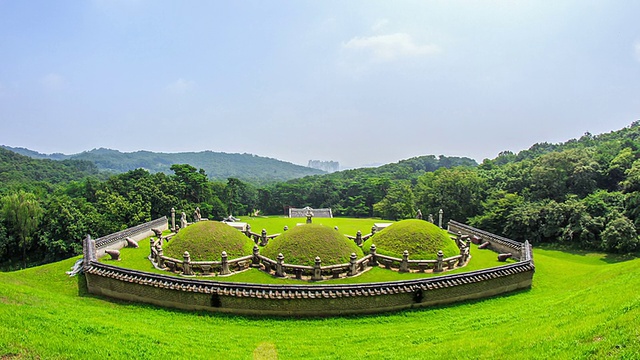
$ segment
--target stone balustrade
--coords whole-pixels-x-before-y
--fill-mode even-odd
[[[535,270],[531,245],[527,241],[521,243],[498,237],[489,237],[486,233],[465,225],[457,229],[478,234],[494,245],[504,241],[514,255],[519,255],[518,262],[475,271],[402,281],[349,284],[299,284],[295,285],[234,283],[165,275],[127,269],[97,261],[98,245],[88,236],[83,242],[84,260],[83,264],[84,278],[89,293],[103,296],[188,310],[202,310],[240,314],[294,316],[324,316],[373,313],[438,305],[493,296],[517,290],[530,288]],[[273,272],[294,273],[298,269],[309,272],[305,276],[317,276],[318,270],[323,279],[333,275],[334,270],[343,268],[348,265],[351,272],[373,266],[384,261],[392,261],[391,267],[408,268],[432,267],[432,260],[408,260],[408,254],[401,259],[377,254],[373,245],[369,254],[360,259],[350,259],[349,264],[339,264],[323,268],[317,260],[315,266],[306,267],[294,266],[289,269],[281,256],[276,260],[262,258],[258,251],[251,255],[226,261],[230,272],[236,259],[253,267],[262,267],[267,261]],[[183,272],[186,255],[182,260],[162,257],[161,246],[154,251],[153,245],[149,257],[173,263],[177,269],[181,264]],[[454,257],[445,259],[440,252],[435,268],[448,268],[452,262],[456,265]],[[188,261],[192,270],[204,264]],[[223,259],[219,262],[213,262],[223,272]],[[218,271],[213,265],[209,270]]]
[[[480,238],[480,243],[489,242],[489,247],[490,249],[500,253],[513,253],[514,258],[523,261],[526,257],[522,259],[523,255],[523,243],[519,242],[503,237],[451,220],[448,222],[448,231],[455,233],[460,233],[472,236],[474,235]],[[530,253],[528,259],[531,259]]]
[[[451,270],[465,265],[467,258],[462,255],[457,255],[445,258],[439,254],[437,260],[429,260],[409,259],[409,253],[405,251],[402,258],[397,258],[390,256],[379,254],[375,251],[375,244],[370,250],[370,254],[358,259],[354,252],[349,263],[321,266],[308,266],[285,263],[281,253],[276,260],[261,255],[258,245],[254,245],[253,254],[233,259],[226,259],[226,251],[221,254],[221,261],[189,261],[185,267],[186,259],[181,260],[165,256],[162,250],[162,238],[151,240],[151,252],[149,258],[156,268],[188,276],[195,275],[205,276],[218,275],[228,275],[245,270],[251,267],[260,269],[267,273],[279,277],[290,277],[301,280],[326,280],[358,275],[371,267],[380,265],[387,269],[402,272],[419,272]]]

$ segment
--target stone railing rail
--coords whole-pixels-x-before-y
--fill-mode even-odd
[[[471,235],[475,235],[481,238],[481,239],[490,243],[492,249],[498,252],[511,252],[514,258],[522,261],[521,256],[522,258],[523,243],[519,242],[484,231],[452,220],[450,220],[448,224],[448,230],[453,233],[461,232],[462,234]]]
[[[99,238],[95,240],[96,246],[99,250],[115,243],[125,241],[126,238],[135,236],[139,234],[148,232],[154,228],[166,228],[168,225],[166,216],[125,230],[124,230]]]

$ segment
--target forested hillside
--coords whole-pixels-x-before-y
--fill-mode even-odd
[[[230,177],[236,178],[259,185],[324,173],[323,171],[275,159],[248,154],[232,154],[212,151],[173,153],[159,153],[147,151],[141,151],[126,153],[115,150],[101,148],[72,155],[53,154],[49,155],[38,153],[27,149],[5,147],[8,149],[35,158],[48,158],[53,160],[70,159],[91,161],[102,171],[113,173],[122,173],[140,168],[145,169],[153,173],[160,172],[171,174],[171,166],[175,164],[189,164],[197,168],[203,168],[211,180],[225,180]]]
[[[98,168],[90,161],[78,160],[65,160],[61,161],[45,160],[38,160],[18,154],[0,147],[0,194],[9,188],[15,186],[23,186],[30,183],[41,182],[54,184],[76,180],[92,175],[98,175]]]
[[[469,158],[422,156],[375,168],[358,169],[307,177],[260,187],[233,177],[220,181],[210,181],[206,171],[187,164],[171,165],[171,174],[137,169],[103,179],[97,178],[95,165],[86,161],[57,161],[32,159],[0,149],[0,250],[1,268],[5,269],[57,260],[79,253],[81,239],[88,234],[95,238],[162,216],[169,216],[172,207],[191,218],[196,206],[201,209],[202,216],[218,220],[230,214],[241,216],[258,211],[262,214],[284,214],[289,207],[332,207],[334,215],[399,219],[414,217],[419,208],[426,219],[443,208],[445,221],[454,219],[518,240],[529,239],[533,244],[556,243],[572,247],[630,254],[640,250],[640,122],[628,127],[614,132],[594,136],[590,134],[561,144],[537,144],[519,153],[504,152],[494,159],[488,159],[479,165]]]

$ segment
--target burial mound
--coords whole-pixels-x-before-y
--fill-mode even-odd
[[[385,255],[401,258],[404,251],[408,250],[410,258],[428,260],[437,258],[437,252],[442,250],[445,258],[457,255],[460,253],[458,248],[454,241],[450,239],[446,231],[427,221],[414,219],[410,219],[394,223],[370,238],[363,244],[363,250],[368,251],[371,245],[375,243],[378,253]]]
[[[221,222],[213,221],[200,221],[180,230],[164,248],[164,255],[178,259],[182,259],[184,252],[188,250],[192,261],[220,261],[222,251],[226,251],[229,259],[231,259],[251,254],[254,244],[250,239],[240,232],[232,227]]]
[[[363,256],[362,250],[352,241],[347,238],[334,229],[326,226],[313,224],[308,224],[297,226],[285,232],[281,235],[271,240],[267,246],[260,253],[272,259],[276,259],[279,253],[283,254],[285,263],[310,266],[314,265],[316,256],[320,257],[323,266],[328,265],[340,264],[349,262],[350,254],[355,253],[359,259]]]

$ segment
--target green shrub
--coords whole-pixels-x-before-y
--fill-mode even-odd
[[[445,258],[459,254],[459,250],[455,242],[451,239],[446,231],[427,221],[414,219],[410,219],[395,223],[384,229],[367,240],[363,245],[363,251],[368,252],[372,244],[376,244],[377,252],[381,254],[396,257],[402,257],[403,252],[407,250],[411,259],[436,259],[438,251],[442,250]]]
[[[359,259],[363,256],[362,250],[352,241],[347,238],[334,229],[326,226],[313,224],[305,224],[307,225],[296,226],[270,241],[268,245],[262,250],[263,255],[275,260],[279,253],[283,253],[285,263],[310,266],[314,265],[315,257],[318,256],[322,259],[322,265],[329,265],[345,263],[349,262],[350,255],[355,252]]]
[[[188,251],[191,256],[191,261],[220,261],[222,251],[226,251],[229,259],[231,259],[251,254],[254,244],[251,240],[239,231],[228,225],[221,222],[213,221],[200,221],[180,230],[178,234],[164,247],[164,255],[178,259],[182,259],[184,251]]]

